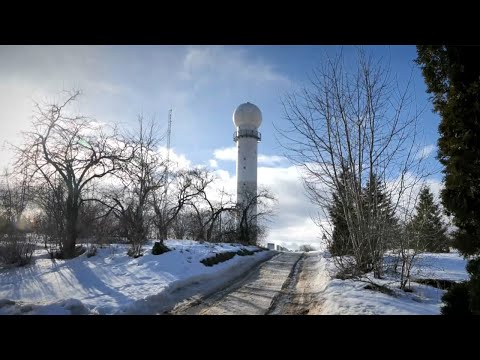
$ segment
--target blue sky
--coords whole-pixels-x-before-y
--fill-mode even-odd
[[[259,181],[269,185],[279,192],[279,213],[276,223],[272,224],[271,240],[287,245],[314,242],[318,233],[308,218],[315,209],[306,205],[301,186],[289,162],[278,158],[282,153],[274,137],[273,121],[282,124],[281,96],[304,84],[312,70],[325,53],[333,54],[341,48],[337,46],[263,46],[0,46],[0,145],[6,140],[16,143],[19,131],[28,130],[32,108],[32,98],[38,100],[58,97],[60,89],[81,88],[84,94],[78,108],[84,113],[102,121],[120,122],[126,125],[133,125],[139,112],[154,118],[166,127],[168,109],[173,108],[172,146],[175,153],[194,164],[211,164],[222,174],[226,182],[234,183],[235,163],[232,158],[233,132],[232,113],[239,104],[249,101],[259,106],[263,114],[262,141],[259,145],[259,153],[265,155],[260,163]],[[412,73],[417,105],[426,107],[421,121],[425,135],[425,144],[433,150],[437,140],[438,116],[432,112],[421,73],[413,61],[416,55],[415,46],[366,46],[367,51],[390,60],[392,73],[404,82]],[[11,157],[7,148],[1,148],[0,164],[3,168]],[[342,46],[346,57],[354,56],[355,48],[350,46]],[[438,166],[432,151],[429,161]],[[435,180],[442,178],[438,173]]]

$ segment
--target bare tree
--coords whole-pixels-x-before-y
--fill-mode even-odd
[[[412,102],[409,84],[403,89],[392,77],[382,60],[376,61],[360,48],[357,55],[356,68],[351,71],[344,66],[343,54],[327,59],[314,72],[309,86],[286,96],[283,101],[284,114],[288,124],[287,128],[277,128],[281,145],[286,151],[286,156],[301,169],[305,189],[311,201],[319,207],[319,213],[316,222],[329,237],[332,233],[332,226],[328,222],[328,210],[332,200],[332,193],[338,194],[347,228],[347,240],[353,256],[340,259],[339,268],[352,276],[360,275],[368,269],[373,269],[375,278],[381,277],[383,270],[383,255],[392,237],[392,229],[385,214],[378,206],[376,193],[366,198],[364,188],[378,180],[385,185],[388,196],[392,201],[394,213],[407,190],[414,186],[428,175],[419,155],[417,121],[420,113]]]
[[[6,169],[5,170],[0,182],[0,208],[2,212],[2,215],[10,225],[11,229],[8,231],[13,231],[19,226],[17,226],[25,209],[26,208],[31,196],[30,187],[28,182],[28,178],[24,171],[16,176]]]
[[[171,223],[171,228],[172,234],[175,239],[187,239],[185,238],[195,239],[197,231],[196,226],[196,215],[194,210],[184,207],[177,215]]]
[[[442,238],[443,233],[436,232],[437,229],[431,227],[431,220],[433,219],[424,213],[419,216],[419,206],[422,207],[421,196],[421,189],[426,185],[422,184],[415,189],[411,189],[402,206],[399,206],[402,224],[400,231],[396,235],[394,245],[394,271],[400,274],[400,288],[406,290],[412,278],[412,270],[421,254],[432,250],[432,242],[438,242],[440,247],[445,245],[445,238]]]
[[[316,251],[315,250],[315,248],[313,246],[309,245],[302,245],[299,247],[299,251],[306,252]]]
[[[265,234],[266,231],[265,222],[270,220],[270,218],[275,214],[273,206],[278,200],[267,188],[260,189],[256,194],[246,192],[244,200],[241,204],[237,204],[236,210],[238,241],[244,244],[256,245]]]
[[[223,213],[228,212],[232,212],[236,210],[236,206],[232,195],[226,194],[224,190],[220,191],[220,201],[214,201],[207,196],[206,187],[211,184],[214,178],[213,177],[208,170],[203,170],[202,174],[205,178],[206,185],[203,190],[199,192],[197,197],[190,202],[190,206],[194,209],[196,216],[195,216],[197,228],[197,235],[196,239],[202,241],[212,241],[215,234],[214,230]],[[221,230],[215,235],[221,236]]]
[[[0,179],[0,263],[25,265],[30,262],[33,253],[34,245],[27,235],[27,231],[29,231],[30,226],[23,214],[30,200],[30,190],[25,173],[15,176],[6,170],[4,174]]]
[[[154,212],[153,219],[154,226],[156,227],[161,244],[167,239],[171,226],[182,209],[186,206],[191,204],[198,196],[204,192],[206,187],[210,184],[213,179],[205,175],[205,170],[196,168],[189,170],[180,170],[169,174],[169,180],[153,192],[153,199],[152,203]]]
[[[211,216],[211,220],[210,225],[207,232],[207,237],[208,241],[212,241],[215,237],[217,242],[224,242],[223,236],[224,232],[223,226],[224,222],[223,218],[226,214],[227,217],[236,211],[238,207],[234,200],[233,194],[230,194],[223,189],[222,189],[220,193],[220,201],[216,205],[216,207],[212,207],[210,212]]]
[[[404,223],[399,233],[397,234],[396,247],[393,260],[395,264],[394,272],[399,272],[400,276],[399,283],[400,281],[400,289],[405,290],[411,279],[411,273],[413,266],[414,266],[419,255],[425,252],[425,251],[422,245],[422,240],[412,228],[408,226],[408,223]]]
[[[23,146],[16,148],[17,152],[16,166],[25,171],[33,180],[46,184],[52,188],[56,186],[52,180],[56,174],[65,186],[67,194],[65,204],[66,237],[61,241],[61,255],[65,258],[71,258],[76,255],[75,248],[78,233],[77,224],[83,193],[88,185],[94,181],[117,171],[123,162],[131,159],[131,150],[119,135],[115,127],[107,133],[107,128],[84,116],[71,115],[66,109],[80,96],[80,91],[72,91],[67,93],[67,99],[60,103],[46,104],[35,103],[35,113],[31,131],[24,133],[25,142]]]
[[[47,249],[52,258],[61,247],[61,244],[65,242],[67,237],[66,222],[66,202],[67,192],[64,182],[55,175],[50,179],[50,184],[38,184],[33,188],[34,192],[34,204],[39,208],[40,212],[36,214],[34,222],[35,224],[34,232],[38,237],[43,239],[45,249]]]
[[[124,235],[132,246],[128,253],[135,258],[142,254],[142,245],[146,240],[150,230],[151,217],[149,213],[149,206],[154,191],[165,186],[166,168],[165,163],[161,158],[158,148],[163,137],[159,136],[160,132],[153,120],[145,124],[141,114],[138,118],[138,129],[125,137],[133,150],[133,155],[130,161],[122,166],[121,170],[114,175],[116,179],[121,185],[109,191],[106,196],[108,203],[100,201],[117,216]]]

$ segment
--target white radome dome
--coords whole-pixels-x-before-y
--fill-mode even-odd
[[[242,104],[237,107],[233,114],[233,121],[236,127],[247,129],[258,129],[262,122],[262,114],[259,108],[255,105],[251,103],[247,102]]]

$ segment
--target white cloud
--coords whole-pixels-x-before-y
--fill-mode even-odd
[[[214,156],[217,160],[230,161],[237,161],[237,148],[234,146],[232,147],[216,149],[214,151]],[[261,165],[272,166],[277,165],[287,160],[283,156],[259,154],[258,159],[258,163]]]
[[[260,85],[269,82],[288,84],[290,83],[289,79],[279,73],[270,65],[258,59],[257,60],[249,58],[247,51],[241,48],[229,48],[222,46],[193,46],[188,48],[187,52],[184,58],[183,66],[180,72],[180,78],[187,80],[193,80],[204,83],[213,78],[238,80],[242,82],[248,82],[252,84]],[[210,76],[215,73],[214,77]]]
[[[185,155],[176,153],[174,149],[170,149],[169,159],[174,168],[181,169],[187,169],[192,167],[191,161],[187,159]],[[159,150],[159,154],[160,152],[162,158],[165,159],[167,158],[167,148],[165,147],[160,147]]]
[[[235,201],[236,195],[236,177],[231,175],[228,171],[221,169],[213,170],[216,177],[215,181],[211,184],[210,189],[207,191],[209,198],[215,201],[219,201],[222,196],[222,193],[227,194],[223,198],[223,202]]]
[[[259,186],[267,186],[278,198],[278,204],[276,207],[276,217],[271,228],[276,230],[268,237],[273,242],[277,241],[275,237],[282,233],[281,238],[283,242],[287,238],[295,242],[313,243],[318,241],[317,237],[319,233],[318,228],[314,226],[311,217],[317,213],[317,209],[308,199],[305,194],[299,171],[295,166],[287,167],[258,167],[258,182]]]
[[[418,152],[417,157],[419,159],[424,159],[430,156],[433,152],[437,150],[437,148],[435,144],[430,144],[425,146]]]
[[[273,155],[269,155],[259,154],[258,159],[258,163],[263,165],[272,166],[286,161],[286,158],[285,158],[281,156]]]
[[[210,159],[209,162],[210,167],[215,168],[219,167],[218,166],[218,164],[216,160],[212,159]]]
[[[325,246],[321,242],[321,232],[318,226],[317,227],[310,218],[305,218],[302,222],[295,224],[289,224],[291,225],[277,227],[270,229],[268,240],[265,242],[271,242],[286,247],[291,250],[295,250],[302,245],[311,245],[317,248],[322,248]]]
[[[237,148],[235,147],[230,147],[226,148],[214,149],[214,156],[217,160],[232,161],[236,161],[237,159]]]

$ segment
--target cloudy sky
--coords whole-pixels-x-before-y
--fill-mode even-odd
[[[282,155],[282,151],[275,139],[273,123],[281,126],[284,120],[280,103],[282,96],[302,85],[325,54],[332,54],[340,49],[335,46],[0,46],[0,165],[3,169],[11,161],[11,153],[5,142],[18,143],[20,131],[29,129],[34,100],[58,99],[61,90],[75,88],[84,92],[77,106],[82,113],[103,122],[114,122],[127,125],[134,124],[139,113],[155,118],[165,129],[169,110],[173,108],[173,121],[171,142],[174,153],[191,165],[207,165],[214,169],[225,184],[226,189],[235,188],[235,145],[232,139],[233,130],[232,113],[239,104],[249,101],[257,105],[262,110],[263,122],[261,127],[262,141],[259,145],[259,162],[258,183],[270,186],[279,199],[276,218],[270,226],[269,240],[293,248],[304,243],[319,244],[319,232],[310,219],[316,210],[305,197],[297,170]],[[415,46],[369,46],[368,50],[390,61],[392,73],[405,81],[412,73],[417,105],[426,107],[422,120],[425,141],[424,155],[435,163],[438,116],[432,113],[422,76],[414,62]],[[355,48],[347,46],[342,49],[347,56],[353,56]],[[431,180],[438,183],[440,174]]]

